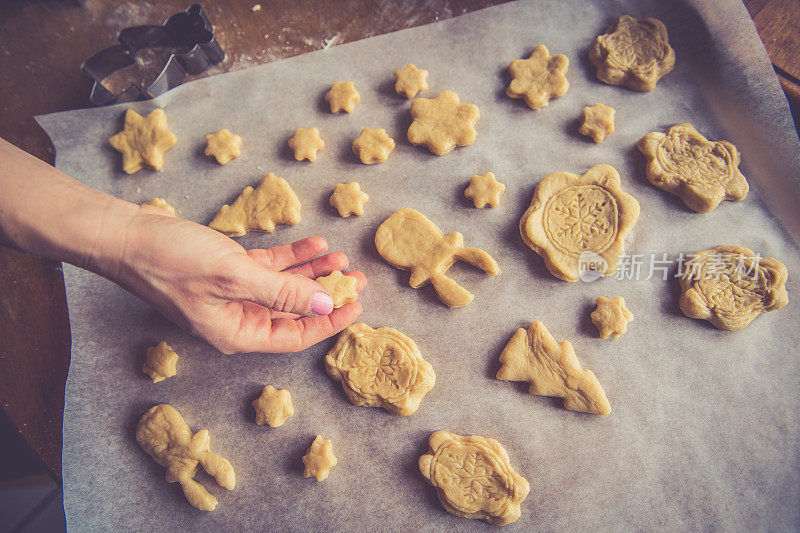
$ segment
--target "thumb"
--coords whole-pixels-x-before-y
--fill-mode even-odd
[[[291,273],[269,270],[253,262],[250,267],[240,274],[245,292],[243,298],[262,306],[281,312],[312,316],[330,314],[333,309],[333,301],[329,292],[317,282],[307,277]]]

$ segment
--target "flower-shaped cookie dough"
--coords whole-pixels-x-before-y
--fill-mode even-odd
[[[318,434],[302,459],[304,466],[304,478],[313,477],[319,482],[324,481],[328,476],[332,467],[336,466],[338,462],[332,451],[332,443],[330,439],[325,439]]]
[[[261,395],[251,403],[255,411],[255,421],[257,425],[263,425],[267,424],[273,428],[279,427],[290,417],[294,415],[294,409],[289,391],[285,389],[279,390],[269,384],[263,388]]]
[[[597,37],[590,48],[588,56],[597,69],[597,78],[610,85],[622,85],[638,91],[649,91],[654,89],[659,79],[673,70],[675,63],[675,54],[668,41],[667,30],[662,22],[654,18],[636,19],[627,15],[619,17],[608,33]]]
[[[473,175],[470,179],[470,185],[464,190],[465,197],[472,200],[476,208],[482,208],[486,206],[495,207],[499,205],[500,199],[505,190],[505,185],[497,181],[494,174],[491,171],[483,175]]]
[[[176,375],[177,371],[177,362],[179,357],[167,343],[163,341],[156,346],[147,348],[146,357],[142,370],[144,373],[148,374],[155,384],[165,379]]]
[[[364,205],[369,199],[369,195],[362,191],[358,182],[352,182],[347,184],[340,183],[334,187],[334,191],[329,200],[331,206],[337,210],[340,216],[346,218],[352,215],[361,216],[364,212]]]
[[[418,68],[414,65],[409,63],[402,69],[397,70],[393,73],[396,79],[395,89],[397,93],[409,99],[414,98],[420,92],[428,89],[427,76],[429,75],[427,70]]]
[[[297,161],[307,160],[311,162],[315,161],[317,156],[317,152],[325,146],[325,142],[321,139],[318,128],[298,128],[293,136],[288,142],[289,147],[294,151],[294,156]]]
[[[720,329],[733,331],[742,329],[761,313],[781,309],[789,302],[785,285],[788,277],[787,267],[774,258],[763,258],[745,247],[723,245],[712,249],[699,251],[688,255],[681,266],[679,280],[682,292],[679,302],[682,313],[691,318],[707,320]]]
[[[672,194],[678,195],[689,208],[700,213],[711,212],[722,200],[741,201],[745,199],[749,190],[748,182],[738,169],[741,158],[739,152],[734,145],[726,141],[709,141],[690,124],[682,123],[671,127],[666,134],[658,132],[650,133],[641,138],[638,143],[639,150],[647,158],[646,177],[654,185]]]
[[[223,205],[209,225],[209,227],[232,237],[244,236],[247,231],[254,230],[273,232],[277,224],[283,224],[294,225],[300,222],[300,214],[301,204],[294,191],[286,180],[277,176],[272,173],[268,173],[256,189],[247,186],[232,205]]]
[[[554,276],[566,281],[578,281],[585,266],[608,275],[615,272],[618,258],[624,251],[624,239],[637,220],[640,210],[639,205],[635,198],[622,190],[619,173],[610,165],[602,164],[593,167],[581,175],[565,172],[558,172],[548,175],[538,184],[528,209],[520,220],[520,232],[525,242],[543,258],[548,269]]]
[[[479,110],[477,106],[470,104],[463,104],[456,93],[446,90],[432,99],[417,98],[411,102],[410,110],[413,120],[407,132],[407,138],[413,145],[424,145],[433,153],[437,155],[444,155],[457,146],[464,146],[472,144],[475,140],[477,133],[474,127],[479,118]]]
[[[395,141],[386,133],[385,129],[377,129],[363,128],[357,138],[353,141],[352,150],[359,158],[363,164],[372,164],[385,161],[393,150],[395,146]]]
[[[109,139],[109,144],[123,155],[123,171],[130,175],[145,167],[155,170],[160,170],[164,162],[164,153],[177,142],[177,138],[167,128],[167,121],[165,112],[161,109],[154,110],[144,118],[130,108],[126,112],[123,130]]]
[[[238,157],[241,153],[242,138],[238,135],[232,134],[228,129],[220,129],[217,133],[205,135],[207,145],[205,149],[205,155],[214,157],[218,163],[224,165],[234,158]]]
[[[537,45],[529,58],[524,60],[519,59],[513,60],[510,64],[509,69],[512,79],[506,91],[507,96],[516,99],[524,98],[530,108],[536,110],[548,105],[549,99],[563,96],[569,88],[569,84],[566,78],[569,62],[568,58],[562,54],[551,56],[546,46]]]
[[[591,137],[595,143],[600,143],[610,134],[614,133],[615,129],[614,121],[615,117],[615,110],[612,108],[601,103],[596,103],[591,106],[584,107],[579,117],[580,123],[579,133],[583,135]]]
[[[632,321],[634,317],[630,310],[626,307],[624,298],[620,296],[609,299],[601,296],[596,299],[596,308],[590,315],[593,323],[598,329],[599,335],[602,339],[617,338],[626,332],[628,322]]]
[[[145,205],[155,206],[166,210],[173,215],[176,215],[176,209],[165,200],[159,197],[155,197]]]
[[[350,81],[346,82],[333,82],[331,89],[325,94],[325,100],[330,104],[331,112],[336,114],[342,111],[348,113],[352,113],[356,104],[360,101],[360,96],[355,87],[354,82]]]
[[[514,523],[521,515],[520,505],[526,498],[530,490],[529,482],[512,468],[508,454],[503,446],[495,439],[479,436],[462,436],[443,431],[436,431],[429,439],[429,451],[420,457],[418,462],[421,473],[436,490],[440,502],[446,511],[456,516],[472,519],[482,519],[490,524],[499,526]]]
[[[316,278],[315,281],[319,283],[330,292],[332,296],[334,309],[341,307],[346,304],[354,302],[358,299],[357,280],[354,276],[345,275],[340,271],[333,271],[330,275]]]

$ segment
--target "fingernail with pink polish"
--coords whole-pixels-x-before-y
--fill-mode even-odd
[[[310,312],[316,315],[327,315],[331,313],[333,309],[333,301],[331,296],[322,292],[314,293],[310,301]]]

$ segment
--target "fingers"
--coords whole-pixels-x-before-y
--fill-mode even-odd
[[[342,270],[349,265],[349,260],[346,255],[340,252],[332,252],[303,264],[286,269],[286,272],[302,275],[311,278],[316,278],[321,276],[325,276],[336,270]]]
[[[356,278],[357,282],[356,289],[359,293],[364,289],[367,284],[366,276],[360,271],[350,271],[343,274]],[[279,312],[271,309],[269,309],[270,317],[274,320],[283,318],[294,319],[300,318],[300,315],[292,313]],[[322,272],[321,275],[327,275],[326,273]],[[247,302],[247,304],[254,305]]]
[[[296,320],[284,319],[273,320],[272,327],[258,338],[254,339],[254,351],[273,353],[288,353],[300,351],[338,333],[356,320],[363,310],[360,302],[353,302],[335,310],[327,316],[305,317]]]
[[[244,264],[237,274],[238,298],[255,303],[262,306],[279,312],[303,315],[328,315],[333,309],[333,301],[329,291],[310,278],[298,274],[269,270],[253,262],[249,262]]]
[[[327,242],[321,237],[312,237],[300,240],[288,245],[279,246],[267,249],[258,249],[248,250],[247,254],[261,266],[271,270],[283,270],[294,265],[305,262],[317,255],[326,251],[328,248]]]

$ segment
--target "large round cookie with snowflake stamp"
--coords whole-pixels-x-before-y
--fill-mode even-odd
[[[618,258],[624,251],[624,240],[638,218],[640,210],[637,200],[622,190],[619,174],[615,168],[605,163],[593,167],[583,174],[560,172],[549,174],[538,184],[529,207],[520,221],[520,232],[525,242],[543,258],[548,269],[554,276],[566,281],[576,281],[589,271],[604,275],[613,274],[616,270]]]

